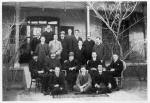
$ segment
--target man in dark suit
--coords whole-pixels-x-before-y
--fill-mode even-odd
[[[45,38],[43,35],[40,40],[42,41],[37,45],[35,52],[36,53],[38,54],[38,59],[41,64],[44,64],[45,63],[45,59],[49,54],[50,50],[49,52],[49,48],[48,44],[45,43]]]
[[[78,42],[78,46],[75,53],[75,58],[78,62],[80,66],[83,65],[87,64],[86,63],[86,61],[83,53],[84,51],[83,43],[80,39]]]
[[[62,66],[64,62],[66,60],[68,60],[67,46],[66,39],[65,40],[66,36],[65,38],[65,33],[66,32],[62,31],[61,30],[60,39],[62,46],[61,59],[61,61],[60,59]]]
[[[77,60],[74,59],[74,54],[75,53],[71,52],[69,54],[69,60],[65,61],[63,68],[63,69],[67,71],[67,76],[66,77],[67,83],[69,87],[68,89],[73,90],[73,85],[75,85],[77,75],[79,68],[78,69],[78,64]]]
[[[55,53],[51,53],[50,56],[51,57],[47,57],[45,58],[44,69],[44,73],[42,81],[43,89],[44,92],[42,92],[46,95],[48,95],[52,89],[50,85],[51,83],[52,85],[52,75],[55,68],[56,67],[60,67],[61,66],[59,61],[60,60],[56,59],[56,54]]]
[[[69,54],[69,52],[74,52],[74,54],[77,47],[77,44],[75,36],[72,34],[72,30],[70,29],[68,29],[68,34],[65,39],[66,43],[66,46],[67,54]]]
[[[53,40],[53,38],[54,32],[53,34],[52,29],[50,25],[47,25],[46,30],[46,31],[42,33],[42,36],[44,36],[46,40],[45,39],[45,43],[49,44],[49,42]]]
[[[102,38],[98,37],[97,36],[95,44],[93,48],[93,51],[97,53],[97,59],[101,61],[101,62],[105,61],[105,57],[106,53],[105,52],[105,48],[102,42]]]
[[[38,57],[36,53],[34,53],[31,60],[30,59],[29,65],[29,69],[31,73],[31,77],[34,78],[39,78],[40,76],[39,70],[40,71],[44,70],[43,69],[43,68],[40,62],[38,61]]]
[[[106,70],[107,69],[101,66],[103,65],[98,65],[97,73],[96,71],[94,74],[95,75],[93,81],[92,80],[93,83],[93,92],[100,93],[110,93],[111,92],[110,87],[111,89],[110,85],[110,81],[114,78],[110,75],[109,74]]]
[[[55,68],[52,80],[52,85],[51,83],[52,89],[51,94],[54,95],[62,94],[66,92],[65,87],[65,78],[64,73],[61,72],[60,67],[55,67]]]
[[[89,34],[87,37],[87,41],[86,39],[83,43],[84,52],[83,52],[86,62],[89,60],[91,60],[91,59],[92,55],[91,57],[92,53],[93,47],[95,43],[92,39],[91,41],[91,36]]]
[[[88,61],[90,62],[87,63],[87,71],[88,69],[90,74],[93,82],[94,79],[95,78],[95,74],[97,71],[98,65],[103,65],[101,66],[105,67],[105,64],[99,60],[97,60],[97,56],[96,52],[92,52],[92,59]],[[93,84],[93,83],[92,81],[92,86]]]
[[[111,63],[107,68],[108,72],[109,70],[110,75],[112,75],[114,77],[120,77],[121,75],[121,73],[123,69],[123,62],[120,60],[118,55],[117,54],[113,54],[112,59],[113,59]],[[112,89],[117,89],[118,91],[118,87],[114,78],[111,82],[112,86]]]
[[[80,35],[80,31],[77,29],[76,31],[75,29],[74,35],[75,39],[74,40],[74,44],[75,50],[76,50],[78,46],[78,42],[79,40],[82,41],[82,38],[78,35]]]
[[[31,53],[32,51],[31,55],[34,51],[35,52],[36,47],[40,42],[40,35],[34,35],[32,40],[31,41],[31,45],[30,43],[31,47]]]

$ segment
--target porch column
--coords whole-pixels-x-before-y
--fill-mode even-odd
[[[16,46],[15,44],[15,52],[17,52],[16,59],[17,59],[16,63],[19,59],[19,51],[18,53],[19,45],[19,25],[20,11],[20,5],[17,1],[16,5],[16,9],[15,7],[16,11],[16,29],[15,42]]]
[[[86,6],[87,14],[87,33],[86,38],[88,34],[89,36],[90,34],[90,10],[88,5]]]

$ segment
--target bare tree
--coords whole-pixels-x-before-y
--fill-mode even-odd
[[[122,2],[120,1],[116,2],[87,2],[87,6],[88,4],[92,10],[93,10],[95,14],[92,16],[94,16],[102,21],[110,31],[111,31],[117,46],[119,47],[118,50],[119,48],[120,56],[123,60],[124,59],[132,52],[134,47],[130,48],[126,53],[123,53],[123,48],[119,40],[123,37],[122,34],[130,28],[142,20],[143,20],[144,17],[141,18],[137,20],[136,18],[134,22],[134,23],[127,28],[124,28],[123,24],[122,26],[122,22],[128,18],[134,11],[136,7],[138,4],[137,2],[125,1]],[[113,49],[112,52],[113,54]]]

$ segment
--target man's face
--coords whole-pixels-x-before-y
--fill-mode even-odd
[[[73,61],[74,60],[74,56],[69,56],[69,61]]]
[[[65,36],[62,32],[60,36],[62,40],[63,40]]]
[[[54,40],[57,40],[58,39],[58,35],[54,35]]]
[[[56,74],[60,73],[60,69],[61,68],[57,67],[56,66],[55,71]]]
[[[33,56],[33,59],[36,60],[38,59],[38,56]]]
[[[91,36],[87,36],[87,40],[90,41],[91,40]]]
[[[41,41],[42,43],[45,42],[45,37],[41,37]]]
[[[81,41],[79,41],[78,44],[78,46],[82,46],[83,42]]]
[[[92,58],[96,58],[97,56],[96,52],[93,52],[92,54]]]
[[[78,36],[79,35],[79,31],[75,31],[75,36]]]
[[[51,31],[51,27],[52,26],[48,25],[46,30],[48,31],[46,32],[50,32]]]
[[[117,61],[118,59],[118,55],[114,54],[116,55],[113,55],[113,61]]]
[[[81,73],[84,74],[86,73],[86,68],[84,67],[81,68]]]
[[[100,38],[96,38],[96,44],[99,45],[102,41]]]
[[[55,59],[56,55],[57,54],[53,53],[51,55],[51,59]]]
[[[103,70],[102,65],[98,65],[98,71],[102,71]]]
[[[72,30],[70,29],[68,29],[68,34],[71,35],[72,34]]]

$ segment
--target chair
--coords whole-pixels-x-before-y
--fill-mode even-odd
[[[123,88],[123,83],[122,82],[124,79],[124,72],[126,69],[126,62],[123,60],[121,60],[123,64],[123,69],[121,73],[121,77],[114,77],[118,86],[120,87],[118,88]]]
[[[37,78],[33,77],[32,72],[30,72],[31,76],[31,79],[29,91],[30,93],[31,88],[33,83],[35,83],[35,91],[36,93],[36,88],[40,87],[40,83],[41,79],[39,78]]]

